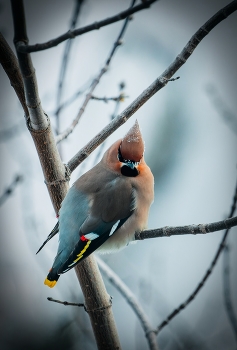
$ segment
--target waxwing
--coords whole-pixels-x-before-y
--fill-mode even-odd
[[[144,144],[137,120],[124,138],[117,141],[106,151],[101,161],[77,180],[70,189],[62,203],[59,213],[59,220],[47,239],[38,251],[59,231],[59,241],[58,250],[53,265],[48,274],[44,283],[51,288],[54,287],[61,274],[65,273],[96,250],[100,252],[112,252],[124,247],[134,240],[134,232],[144,230],[147,226],[149,210],[154,198],[154,178],[144,159]]]

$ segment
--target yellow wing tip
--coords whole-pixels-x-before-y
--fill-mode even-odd
[[[57,281],[54,280],[54,281],[47,280],[49,279],[47,277],[44,282],[44,284],[51,288],[52,288],[56,285]]]

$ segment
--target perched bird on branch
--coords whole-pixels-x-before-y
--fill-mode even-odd
[[[62,203],[59,215],[59,220],[55,227],[39,250],[40,251],[46,242],[59,232],[59,244],[56,257],[44,283],[51,288],[54,287],[61,274],[65,273],[96,250],[100,252],[112,252],[122,248],[134,240],[134,232],[144,230],[147,225],[149,211],[154,195],[154,178],[144,159],[144,144],[137,120],[124,138],[117,141],[106,151],[101,161],[77,180],[70,189]]]

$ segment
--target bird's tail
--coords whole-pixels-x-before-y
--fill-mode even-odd
[[[59,276],[54,268],[51,268],[44,282],[44,284],[51,288],[53,288],[56,284],[60,276],[60,274]]]

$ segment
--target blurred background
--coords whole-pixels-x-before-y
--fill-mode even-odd
[[[155,177],[155,198],[149,218],[149,228],[207,223],[223,220],[229,214],[236,182],[237,110],[236,88],[237,77],[236,60],[237,12],[216,26],[200,44],[183,67],[176,74],[180,79],[170,83],[149,100],[133,117],[106,141],[104,150],[117,139],[122,137],[137,118],[145,140],[146,149],[145,158]],[[0,185],[1,207],[0,264],[1,306],[0,349],[96,349],[88,316],[83,309],[49,302],[47,297],[74,302],[84,302],[74,269],[64,275],[52,291],[42,284],[57,251],[57,238],[52,239],[39,254],[34,255],[55,224],[56,220],[34,145],[25,123],[22,109],[5,73],[0,67],[0,119],[1,181]],[[117,97],[122,91],[126,96],[125,101],[120,103],[91,100],[74,132],[59,147],[65,163],[111,120],[111,116],[121,112],[166,69],[183,48],[194,33],[214,14],[230,2],[223,0],[167,0],[154,3],[151,8],[135,14],[127,27],[122,46],[117,49],[108,71],[102,78],[94,93],[97,97]],[[223,231],[205,235],[151,239],[133,244],[116,254],[102,256],[103,260],[115,271],[135,294],[149,317],[154,328],[159,324],[192,293],[208,268],[220,243]],[[75,38],[71,43],[70,51],[65,42],[54,48],[32,54],[43,109],[50,117],[53,128],[57,129],[56,109],[78,92],[76,99],[60,112],[60,131],[65,130],[76,116],[92,81],[100,72],[123,25],[122,21]],[[158,339],[160,349],[237,349],[237,336],[227,316],[224,299],[226,275],[224,262],[229,262],[229,276],[233,310],[237,315],[237,230],[233,227],[228,238],[229,249],[225,261],[222,255],[208,281],[192,303],[160,332]],[[67,31],[72,20],[76,1],[54,0],[26,1],[25,7],[29,44],[45,42]],[[116,289],[104,278],[108,292],[113,298],[113,309],[123,349],[148,350],[147,342],[140,324],[133,311]],[[130,0],[101,1],[83,0],[76,23],[76,29],[117,14],[130,6]],[[0,0],[0,30],[14,51],[13,30],[10,1]],[[81,174],[92,167],[100,156],[98,148],[72,175],[70,185]],[[60,75],[65,48],[69,55],[62,90],[59,91]],[[14,190],[10,191],[9,186],[13,183]]]

